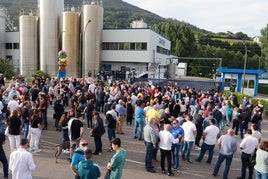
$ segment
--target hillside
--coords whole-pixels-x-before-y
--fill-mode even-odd
[[[121,0],[102,0],[104,9],[104,28],[129,28],[130,23],[134,20],[143,18],[148,25],[150,26],[153,24],[166,21],[168,20],[146,10],[137,7],[127,3]],[[18,21],[20,13],[22,9],[26,12],[32,11],[35,12],[37,11],[37,0],[0,0],[0,6],[6,7],[10,16],[13,21],[15,26],[18,26]],[[83,3],[83,0],[64,0],[65,5],[77,7],[81,7]],[[187,26],[194,30],[197,30],[201,32],[208,32],[200,29],[193,25],[173,19],[179,23],[187,24]]]

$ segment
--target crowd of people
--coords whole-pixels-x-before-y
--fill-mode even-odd
[[[21,77],[12,81],[7,88],[4,84],[0,84],[1,91],[0,96],[0,133],[5,133],[9,140],[11,152],[16,152],[28,142],[24,141],[29,139],[29,152],[40,152],[39,143],[42,131],[52,128],[62,133],[62,142],[70,142],[70,149],[66,148],[64,151],[70,153],[71,170],[76,178],[85,178],[92,175],[92,179],[100,177],[100,169],[91,159],[93,155],[102,155],[102,136],[107,131],[110,147],[109,152],[116,151],[115,155],[107,165],[107,175],[111,178],[121,178],[127,152],[121,146],[121,140],[115,136],[125,134],[124,124],[133,126],[133,139],[143,141],[145,145],[145,170],[154,174],[156,171],[153,166],[153,160],[157,160],[158,153],[160,150],[160,160],[162,173],[171,176],[175,175],[173,171],[179,169],[181,159],[193,164],[191,156],[192,148],[201,151],[195,162],[201,162],[208,150],[207,164],[211,164],[215,147],[219,146],[219,155],[212,174],[217,177],[222,161],[226,160],[226,166],[222,177],[227,179],[233,156],[239,147],[242,152],[241,158],[242,166],[242,172],[240,178],[246,178],[246,168],[249,168],[248,178],[252,178],[255,165],[255,176],[268,176],[268,154],[267,141],[261,140],[261,128],[263,117],[263,106],[259,100],[257,104],[253,104],[251,100],[244,97],[242,103],[238,105],[237,98],[233,93],[228,97],[223,93],[213,89],[209,91],[196,90],[189,87],[182,89],[174,83],[169,83],[165,86],[160,86],[156,84],[142,83],[131,84],[126,81],[113,81],[109,83],[100,78],[77,79],[73,78],[59,81],[55,79],[34,78],[29,84]],[[90,129],[90,134],[94,139],[95,147],[94,151],[87,149],[88,142],[83,138],[85,128]],[[53,127],[48,125],[47,111],[49,107],[54,108],[53,118],[55,122]],[[235,135],[243,139],[239,146]],[[7,168],[3,166],[5,178],[7,173]],[[7,160],[1,160],[3,164],[7,166]],[[86,120],[86,127],[81,121]],[[7,127],[1,124],[3,120]],[[227,134],[222,134],[227,128]],[[23,129],[23,136],[19,135]],[[256,153],[256,160],[252,156]],[[167,159],[167,171],[165,166]],[[103,119],[100,114],[105,115]],[[31,166],[31,170],[35,167]]]

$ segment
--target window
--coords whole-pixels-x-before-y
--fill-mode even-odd
[[[12,49],[12,43],[6,43],[6,49]]]
[[[13,49],[19,49],[19,43],[13,43]]]
[[[133,42],[132,43],[128,42],[106,42],[102,43],[102,50],[147,50],[147,43]]]

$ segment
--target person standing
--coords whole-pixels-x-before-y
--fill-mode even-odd
[[[96,111],[94,111],[93,114],[93,123],[94,121],[93,127],[90,132],[91,134],[94,138],[95,147],[95,151],[94,151],[93,155],[98,155],[102,153],[102,142],[101,138],[104,133],[105,133],[105,129],[104,127],[102,118],[100,117],[98,112]]]
[[[121,142],[120,138],[115,138],[112,142],[112,147],[115,152],[116,150],[116,152],[112,158],[110,162],[108,162],[107,167],[108,170],[110,170],[110,179],[120,179],[122,176],[122,174],[126,159],[126,150],[122,148],[121,147]]]
[[[195,143],[196,147],[198,150],[201,149],[200,146],[200,141],[202,137],[203,129],[203,120],[204,122],[203,114],[203,110],[199,110],[194,117],[195,121],[195,125],[197,130],[197,133],[195,139]]]
[[[21,117],[23,124],[24,131],[23,138],[26,139],[28,135],[29,131],[29,130],[31,115],[30,113],[31,107],[30,101],[26,101],[23,103],[22,114],[21,112]]]
[[[164,124],[164,130],[160,131],[159,136],[160,139],[159,146],[161,154],[161,166],[162,174],[165,174],[165,158],[167,158],[168,166],[168,176],[174,175],[171,170],[171,148],[172,144],[175,144],[179,142],[179,140],[177,137],[176,140],[170,132],[170,124]]]
[[[114,138],[116,138],[115,129],[116,131],[116,125],[117,113],[115,111],[115,105],[112,105],[111,108],[111,110],[108,110],[106,114],[106,119],[108,134],[108,138],[110,142],[110,147],[112,148],[107,151],[109,152],[113,151],[112,147],[112,143],[111,143]]]
[[[145,112],[142,107],[142,102],[141,100],[137,100],[136,104],[135,113],[135,119],[134,134],[134,139],[137,139],[142,140],[142,134],[144,125],[145,117]],[[139,127],[139,137],[137,137],[137,131]]]
[[[246,177],[246,170],[247,166],[249,170],[249,174],[248,178],[251,179],[252,179],[253,174],[253,170],[254,166],[251,162],[251,157],[255,151],[258,147],[258,142],[257,138],[253,137],[252,134],[252,130],[250,129],[249,128],[246,132],[245,137],[242,141],[240,145],[240,149],[242,150],[241,159],[242,165],[241,176],[236,178],[239,179],[245,179]]]
[[[10,146],[11,152],[12,152],[17,149],[18,149],[20,141],[20,133],[21,121],[19,117],[19,114],[17,110],[13,110],[10,115],[8,119],[7,118],[8,132],[8,137],[10,142]]]
[[[156,148],[157,138],[156,133],[153,127],[154,123],[153,117],[144,128],[144,140],[146,149],[145,162],[145,167],[148,172],[154,173],[156,172],[152,167],[152,161],[154,154],[154,149]]]
[[[40,109],[41,115],[42,120],[43,118],[43,123],[44,125],[43,130],[47,130],[48,121],[47,120],[47,111],[48,103],[46,99],[46,94],[44,92],[40,92],[38,102],[38,106],[37,104],[39,111]]]
[[[84,152],[84,154],[85,160],[80,161],[78,164],[77,168],[80,178],[81,179],[96,179],[101,176],[101,174],[99,166],[93,162],[92,157],[92,151],[90,149],[86,149]]]
[[[41,135],[42,128],[41,124],[42,124],[41,112],[37,109],[36,108],[33,112],[31,123],[31,132],[30,147],[30,151],[38,152],[42,151],[39,148],[39,143]]]
[[[200,162],[201,162],[207,150],[209,151],[208,156],[207,164],[208,163],[210,164],[213,158],[214,149],[217,142],[217,138],[218,138],[220,134],[220,130],[219,129],[215,124],[216,120],[212,118],[209,122],[209,126],[205,128],[204,132],[203,133],[203,139],[204,141],[201,147],[201,150],[199,156],[195,161]]]
[[[173,161],[173,165],[174,169],[178,169],[179,165],[179,154],[181,143],[183,142],[184,138],[184,131],[180,125],[178,121],[179,120],[174,120],[172,123],[172,127],[170,128],[170,132],[176,140],[177,138],[179,139],[179,143],[173,144],[172,145],[172,151]]]
[[[75,177],[73,178],[77,179],[80,179],[79,173],[77,169],[77,164],[78,166],[79,162],[85,160],[84,153],[87,149],[88,144],[86,140],[85,139],[81,139],[80,141],[79,139],[79,144],[75,151],[74,152],[72,156],[71,161],[70,168],[73,173]]]
[[[0,132],[0,161],[2,162],[3,166],[4,179],[7,179],[8,177],[8,163],[5,153],[3,146],[5,144],[6,140],[6,135],[5,137],[4,133]]]
[[[2,95],[0,95],[1,98],[0,103],[0,133],[4,133],[3,118],[4,120],[3,112],[2,112],[4,108],[4,106],[2,102]]]
[[[77,112],[76,117],[71,117],[68,123],[68,133],[70,141],[70,160],[72,157],[73,153],[75,149],[75,148],[79,146],[80,140],[82,138],[84,131],[83,124],[80,119],[79,117],[78,119],[79,114]]]
[[[125,119],[126,109],[125,109],[123,100],[120,99],[118,102],[118,104],[116,106],[116,112],[118,113],[118,117],[116,131],[117,129],[117,134],[124,134],[123,131],[123,126]]]
[[[10,154],[9,164],[9,168],[12,172],[12,179],[32,179],[32,175],[31,172],[35,169],[35,165],[32,154],[31,153],[27,151],[28,147],[28,140],[26,139],[21,139],[20,143],[20,147],[15,151]]]
[[[219,138],[217,143],[218,143],[219,150],[220,150],[218,159],[215,165],[213,173],[213,176],[217,176],[218,172],[223,161],[226,160],[225,168],[224,171],[223,175],[223,179],[227,179],[228,177],[229,170],[232,162],[233,155],[237,150],[237,142],[235,138],[234,137],[234,130],[229,128],[226,135],[223,135]]]
[[[195,124],[191,121],[193,121],[193,117],[191,115],[187,115],[185,116],[186,122],[183,123],[182,127],[184,131],[184,139],[182,151],[182,160],[188,159],[186,160],[190,163],[192,163],[192,161],[190,159],[190,155],[192,148],[193,145],[195,140],[195,135],[197,134],[197,130]],[[185,152],[186,154],[186,159],[185,156]]]
[[[255,168],[255,175],[256,179],[264,179],[268,178],[268,142],[267,140],[265,141],[261,141],[259,147],[259,148],[256,153],[256,164],[254,168]]]
[[[56,100],[54,104],[54,112],[53,116],[54,115],[53,117],[55,121],[55,127],[56,131],[61,131],[59,124],[60,119],[64,111],[64,107],[62,103],[61,105],[61,97],[59,94],[56,98]]]

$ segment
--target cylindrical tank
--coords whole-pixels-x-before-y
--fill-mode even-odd
[[[167,66],[168,79],[175,79],[176,75],[176,69],[177,65],[173,63],[169,63]]]
[[[38,39],[37,35],[38,29],[38,18],[37,16],[29,15],[23,15],[19,17],[20,28],[19,33],[20,31],[20,74],[26,77],[31,77],[31,75],[35,73],[35,72],[38,68],[38,63],[37,58],[38,60],[38,53],[37,55],[38,49]]]
[[[62,49],[66,51],[68,56],[67,61],[67,66],[66,68],[67,76],[72,77],[78,77],[79,75],[79,70],[81,69],[80,50],[80,13],[76,12],[64,12],[63,15],[63,31],[62,36],[63,38]]]
[[[6,53],[5,38],[6,21],[6,9],[2,7],[0,7],[0,56],[2,59],[6,59]]]
[[[83,66],[82,73],[82,77],[86,77],[90,72],[93,75],[97,74],[100,70],[100,60],[102,35],[103,21],[103,8],[101,5],[97,4],[91,4],[87,5],[83,5],[83,24],[82,28],[83,34],[83,53],[82,68]]]
[[[59,29],[59,17],[58,15],[63,13],[58,12],[59,9],[58,6],[63,0],[41,0],[39,1],[40,15],[40,69],[52,76],[56,76],[57,72],[57,56],[59,49],[58,50],[59,37],[62,33]]]

